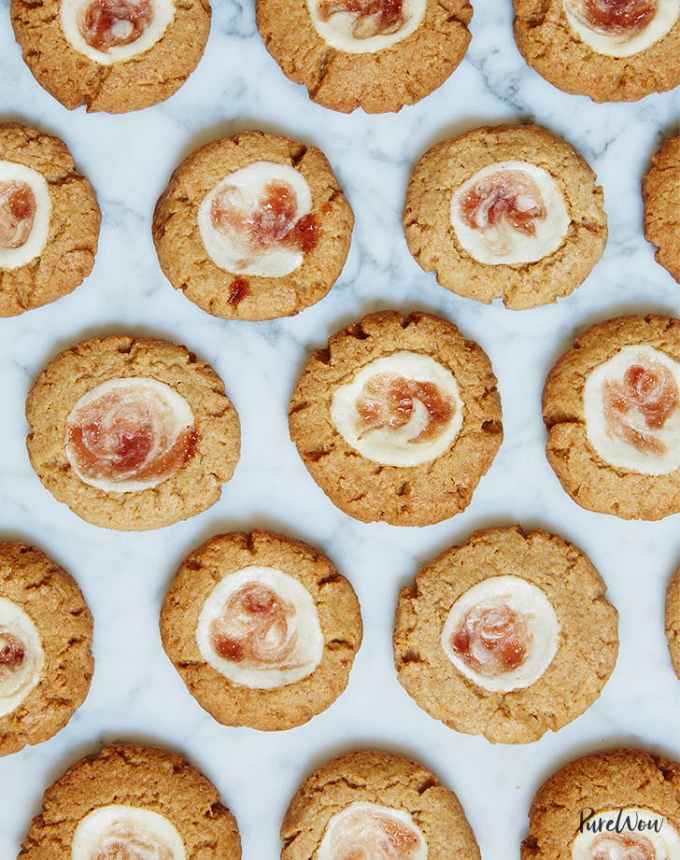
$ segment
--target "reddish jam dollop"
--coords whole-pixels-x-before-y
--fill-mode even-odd
[[[320,18],[325,21],[338,13],[350,13],[356,16],[352,26],[352,35],[357,39],[365,39],[380,35],[388,35],[396,33],[403,27],[405,20],[403,5],[403,0],[320,0],[318,8]]]
[[[517,231],[529,236],[536,235],[536,222],[546,218],[547,212],[540,189],[531,177],[520,171],[507,169],[481,179],[465,193],[459,204],[461,218],[472,229],[487,230],[505,223]]]
[[[217,654],[229,661],[240,663],[245,662],[266,667],[283,667],[291,657],[297,645],[297,632],[291,622],[296,613],[295,607],[282,598],[272,589],[260,583],[253,582],[244,584],[228,598],[219,617],[212,624],[210,629],[212,644]]]
[[[656,850],[650,841],[645,836],[612,833],[598,836],[592,844],[592,860],[656,860]]]
[[[505,604],[495,603],[482,603],[468,611],[455,631],[451,635],[450,644],[453,650],[471,668],[483,676],[495,676],[516,669],[524,663],[528,653],[531,637],[525,616]]]
[[[25,244],[30,235],[33,226],[37,205],[33,191],[27,183],[16,181],[0,182],[0,249],[10,250],[18,248]]]
[[[434,383],[406,379],[399,375],[391,373],[380,373],[373,376],[366,382],[356,402],[356,409],[360,419],[362,433],[384,428],[397,429],[406,425],[412,417],[415,401],[420,401],[426,408],[428,415],[428,423],[418,436],[411,441],[416,442],[434,438],[439,435],[454,415],[454,405]]]
[[[657,9],[657,0],[567,0],[574,14],[590,28],[601,33],[617,36],[635,35],[649,25],[655,16]]]
[[[94,49],[105,52],[112,48],[128,45],[138,40],[153,19],[153,8],[150,0],[94,0],[85,9],[81,16],[80,25],[81,34],[87,43]]]
[[[603,400],[606,425],[610,433],[621,438],[642,452],[661,455],[666,451],[665,446],[654,434],[634,426],[631,419],[637,414],[641,415],[645,426],[650,431],[659,431],[677,408],[679,399],[678,387],[671,371],[661,363],[653,362],[645,366],[641,364],[633,364],[626,371],[622,381],[608,380],[603,385]]]
[[[227,300],[230,305],[236,306],[251,293],[248,280],[244,278],[238,277],[233,280],[230,285],[229,294]]]
[[[318,227],[315,216],[311,213],[297,220],[297,196],[291,185],[283,181],[271,181],[266,184],[255,208],[251,211],[244,207],[240,190],[229,185],[214,197],[211,209],[212,222],[215,229],[230,234],[236,233],[254,255],[280,246],[306,253],[316,247],[318,240]]]
[[[115,482],[132,480],[144,482],[167,477],[186,464],[195,453],[199,437],[194,427],[187,427],[176,435],[173,422],[163,403],[159,402],[152,391],[147,391],[143,397],[137,391],[120,388],[107,393],[85,405],[70,419],[67,429],[67,444],[82,474],[92,479]]]
[[[15,636],[9,633],[4,633],[0,632],[0,680],[14,672],[22,665],[25,659],[26,653],[24,644]]]

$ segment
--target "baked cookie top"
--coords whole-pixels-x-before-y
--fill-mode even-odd
[[[67,147],[61,140],[32,128],[15,123],[0,123],[0,317],[14,316],[55,300],[77,288],[92,270],[97,247],[101,216],[92,186],[77,170]]]
[[[153,235],[161,268],[172,285],[207,312],[226,318],[258,320],[291,315],[324,298],[340,275],[350,248],[354,217],[326,158],[319,149],[281,136],[254,131],[214,141],[193,153],[178,166],[157,205],[153,223]]]
[[[543,393],[543,417],[548,431],[547,458],[564,488],[575,501],[584,508],[629,519],[657,520],[680,511],[680,321],[656,315],[617,318],[595,325],[576,339],[572,347],[559,360],[548,376]]]
[[[288,78],[306,87],[311,98],[325,107],[348,113],[360,107],[369,113],[393,112],[420,100],[443,84],[463,59],[471,38],[468,27],[473,14],[469,0],[334,0],[257,0],[257,25],[265,46]]]
[[[680,678],[680,570],[678,570],[669,582],[666,598],[665,617],[665,630],[670,654],[673,666],[677,676]]]
[[[483,127],[431,147],[415,167],[408,186],[403,219],[407,245],[422,269],[434,272],[440,284],[458,295],[484,302],[500,299],[511,309],[523,309],[549,303],[574,291],[584,281],[604,251],[607,237],[607,221],[603,206],[603,193],[591,168],[569,144],[537,125]]]
[[[529,830],[521,851],[521,860],[613,860],[617,858],[648,860],[673,860],[680,856],[680,766],[675,762],[642,750],[623,749],[589,755],[571,762],[548,779],[538,790],[529,813]]]
[[[514,33],[518,47],[529,65],[552,84],[566,92],[586,95],[596,101],[635,101],[651,93],[674,89],[680,82],[680,0],[513,0],[515,13]]]
[[[289,432],[311,476],[342,511],[362,521],[383,521],[396,525],[426,525],[446,519],[466,508],[481,477],[487,472],[502,441],[501,408],[492,366],[480,346],[466,339],[450,321],[420,312],[404,315],[394,310],[370,314],[332,336],[327,347],[312,354],[295,387],[289,407]]]
[[[361,750],[342,755],[327,762],[305,780],[296,793],[284,819],[281,834],[284,845],[280,860],[343,860],[350,857],[392,858],[402,860],[478,860],[480,855],[475,838],[456,795],[440,783],[436,776],[421,765],[404,757],[375,750]]]
[[[352,586],[322,554],[302,542],[256,530],[250,534],[234,533],[214,537],[189,555],[182,564],[165,598],[160,621],[163,646],[192,695],[215,719],[226,725],[244,725],[263,730],[281,730],[301,725],[332,704],[345,688],[363,634],[359,606]]]
[[[156,857],[168,860],[241,860],[241,849],[237,824],[230,812],[222,805],[216,788],[182,756],[159,749],[128,744],[104,747],[99,754],[80,760],[45,792],[41,812],[33,820],[19,855],[20,860],[89,860],[96,857]]]
[[[29,0],[11,0],[11,15],[15,36],[21,48],[25,62],[38,82],[68,109],[85,106],[88,111],[120,113],[141,109],[163,101],[176,92],[196,67],[202,55],[209,33],[211,12],[208,0],[45,0],[37,4]]]
[[[657,248],[656,259],[680,283],[680,134],[665,141],[657,153],[653,156],[650,168],[643,181],[643,193],[645,205],[645,236]]]
[[[453,729],[501,743],[531,743],[548,731],[556,731],[583,713],[596,700],[614,668],[618,652],[617,612],[606,599],[606,587],[586,555],[561,538],[543,531],[525,532],[518,527],[484,530],[441,554],[418,574],[413,585],[402,590],[397,611],[395,633],[395,663],[400,682],[421,708]]]
[[[240,453],[239,419],[224,391],[223,383],[210,366],[181,346],[162,340],[116,335],[84,341],[61,352],[39,374],[27,398],[26,411],[29,428],[27,447],[32,466],[47,489],[81,518],[95,525],[120,530],[156,529],[192,516],[208,508],[220,497],[221,485],[231,478]]]
[[[92,618],[81,592],[72,577],[53,562],[39,549],[18,543],[0,543],[0,756],[17,752],[26,746],[43,742],[59,732],[69,721],[88,693],[93,672],[93,660],[91,652]]]

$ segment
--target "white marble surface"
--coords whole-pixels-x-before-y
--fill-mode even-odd
[[[641,234],[640,178],[651,152],[680,115],[680,91],[629,105],[600,106],[556,91],[525,66],[512,41],[510,0],[475,0],[474,38],[466,61],[436,94],[395,116],[336,115],[310,103],[303,90],[284,79],[255,33],[252,1],[217,0],[210,42],[198,70],[177,95],[164,104],[131,116],[109,117],[67,112],[36,84],[22,62],[10,30],[8,0],[0,0],[0,116],[23,119],[64,137],[97,190],[104,216],[100,250],[91,279],[73,295],[45,308],[0,323],[0,535],[35,542],[76,575],[94,612],[96,672],[90,696],[66,730],[47,743],[0,761],[0,859],[11,860],[46,787],[72,762],[107,739],[134,739],[166,744],[184,752],[213,779],[240,822],[246,860],[272,860],[279,855],[279,821],[302,775],[328,756],[356,745],[375,744],[420,758],[458,792],[479,839],[484,860],[516,860],[526,825],[526,810],[537,784],[562,763],[582,752],[623,743],[643,744],[679,757],[680,684],[672,674],[663,633],[663,595],[668,578],[680,561],[678,516],[656,524],[633,524],[583,511],[565,496],[546,463],[539,399],[545,373],[579,327],[610,316],[643,309],[680,314],[680,289],[658,265]],[[616,671],[600,700],[579,721],[529,747],[494,747],[482,739],[456,734],[429,718],[400,690],[391,665],[391,629],[398,588],[412,578],[421,563],[478,527],[514,521],[555,530],[580,545],[598,566],[621,613],[621,653]],[[506,437],[501,452],[466,513],[434,527],[417,530],[356,523],[336,510],[309,478],[287,435],[286,403],[308,348],[323,344],[329,333],[366,311],[389,306],[425,308],[448,316],[488,351],[500,380]],[[24,445],[24,398],[33,376],[57,350],[96,332],[151,332],[183,342],[216,366],[241,416],[244,443],[240,465],[217,505],[197,518],[157,533],[121,534],[90,527],[53,500],[30,469]],[[298,730],[270,735],[218,726],[190,697],[161,650],[157,626],[158,607],[177,562],[197,543],[218,531],[263,526],[301,537],[325,550],[352,581],[361,599],[366,635],[347,693],[329,710]],[[606,255],[586,284],[559,305],[518,313],[461,300],[442,289],[410,259],[400,227],[400,211],[410,164],[433,142],[476,125],[527,117],[540,121],[578,146],[597,170],[606,193],[611,235]],[[152,207],[177,161],[200,143],[249,126],[284,131],[324,148],[344,185],[358,218],[353,248],[343,277],[327,299],[297,318],[260,324],[227,322],[208,316],[170,288],[158,269],[150,236]]]

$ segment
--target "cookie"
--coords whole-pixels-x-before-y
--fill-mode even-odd
[[[240,860],[242,854],[236,820],[221,803],[217,789],[182,756],[159,749],[129,744],[116,744],[103,748],[99,754],[81,759],[45,792],[41,812],[33,819],[17,860],[88,860],[92,858],[155,857],[172,860]]]
[[[257,131],[218,140],[195,151],[178,166],[156,207],[153,224],[153,235],[161,268],[171,284],[201,308],[219,317],[260,321],[295,314],[325,297],[341,273],[350,248],[354,217],[325,156],[317,148],[280,136]]]
[[[421,708],[456,731],[481,735],[496,743],[531,743],[547,732],[558,730],[585,712],[597,698],[614,669],[618,652],[617,612],[606,599],[606,587],[586,555],[561,538],[544,531],[525,532],[518,526],[480,531],[463,543],[444,552],[420,571],[413,584],[402,590],[397,610],[394,642],[396,667],[400,683]]]
[[[240,434],[238,417],[224,391],[223,383],[210,366],[183,347],[163,340],[116,335],[84,341],[58,354],[38,376],[27,398],[26,413],[29,426],[27,445],[32,466],[47,489],[81,518],[100,527],[124,530],[156,529],[195,515],[218,501],[222,484],[231,478],[239,456]]]
[[[621,749],[615,751],[592,754],[571,762],[548,779],[538,790],[529,813],[529,833],[522,845],[521,860],[598,860],[606,858],[621,858],[626,860],[664,858],[672,860],[680,855],[680,767],[677,762],[637,749]]]
[[[651,314],[612,319],[594,326],[577,338],[572,347],[559,360],[548,376],[543,395],[543,417],[548,432],[547,449],[548,460],[567,493],[583,508],[628,519],[657,520],[680,511],[680,321]]]
[[[0,543],[0,756],[17,752],[27,746],[43,742],[64,728],[87,695],[93,672],[93,660],[91,652],[92,618],[82,594],[73,578],[38,549],[18,543]]]
[[[301,542],[266,532],[256,531],[249,534],[233,533],[215,537],[187,556],[166,596],[161,615],[161,637],[167,655],[200,705],[221,723],[272,731],[299,726],[330,706],[347,686],[350,671],[362,638],[362,625],[358,601],[351,585],[320,552]]]
[[[603,193],[591,168],[569,144],[537,125],[483,127],[431,147],[416,165],[408,186],[403,220],[407,243],[414,258],[425,271],[434,272],[440,285],[463,297],[485,302],[501,299],[509,309],[525,309],[549,303],[574,291],[587,277],[603,253],[607,238],[607,221],[603,206]]]
[[[651,93],[669,90],[680,84],[680,3],[676,0],[565,0],[513,0],[515,15],[514,29],[517,46],[528,64],[553,85],[569,93],[586,95],[597,102],[638,100]]]
[[[331,337],[328,347],[312,354],[293,392],[289,410],[289,432],[310,474],[335,505],[352,517],[366,522],[383,521],[396,525],[421,526],[445,520],[466,508],[479,481],[489,468],[502,441],[501,406],[492,367],[484,351],[475,343],[465,339],[453,324],[438,317],[418,311],[405,316],[395,310],[373,313]]]
[[[360,107],[369,113],[396,112],[404,106],[418,102],[445,82],[462,61],[471,38],[468,26],[473,15],[470,0],[378,0],[374,2],[347,0],[257,0],[257,25],[266,48],[288,78],[306,87],[311,99],[327,108],[348,113]]]
[[[111,0],[11,0],[11,16],[15,35],[28,68],[43,88],[70,110],[84,105],[87,110],[121,113],[145,108],[162,101],[174,94],[194,70],[202,56],[209,33],[211,14],[209,0]]]
[[[657,153],[653,156],[650,168],[643,181],[643,193],[645,205],[645,236],[656,248],[656,260],[680,283],[680,134],[665,141]]]
[[[57,138],[16,123],[0,123],[0,317],[10,317],[53,301],[73,291],[91,273],[97,248],[101,216],[92,186],[77,170],[67,146]]]
[[[440,783],[436,776],[421,765],[401,756],[374,750],[361,750],[342,755],[327,762],[305,780],[294,797],[283,821],[281,834],[284,845],[280,860],[343,860],[347,858],[402,858],[412,860],[479,860],[481,853],[456,795]]]
[[[672,578],[668,586],[666,598],[665,617],[665,628],[669,651],[674,669],[679,679],[680,677],[680,570],[678,570]]]

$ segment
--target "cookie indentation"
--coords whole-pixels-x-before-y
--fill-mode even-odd
[[[41,681],[45,657],[41,637],[33,621],[19,605],[4,597],[0,597],[0,718],[15,711]]]
[[[76,403],[68,417],[65,442],[66,456],[81,480],[88,484],[110,492],[136,492],[159,485],[185,465],[195,453],[198,439],[194,416],[187,401],[170,386],[148,378],[111,379],[88,392]]]
[[[421,25],[425,16],[427,5],[426,0],[307,0],[309,11],[314,27],[326,44],[338,50],[351,54],[370,54],[388,49],[412,35]]]
[[[186,860],[186,850],[182,839],[173,823],[165,816],[150,810],[121,804],[115,804],[96,808],[80,821],[73,836],[72,851],[72,860]]]
[[[328,823],[318,854],[319,860],[351,860],[365,857],[374,860],[427,860],[428,848],[422,832],[408,812],[368,802],[354,802],[333,816]]]
[[[573,842],[572,851],[572,860],[658,860],[663,857],[672,860],[680,857],[680,837],[677,831],[665,817],[651,810],[637,807],[627,807],[622,809],[594,811],[588,817],[584,827]]]
[[[680,0],[563,0],[564,8],[570,27],[597,54],[612,57],[630,57],[646,50],[666,36],[677,22],[680,15]]]
[[[41,173],[22,164],[0,160],[0,269],[10,270],[20,268],[28,264],[42,253],[47,243],[49,232],[52,204],[47,181]]]

